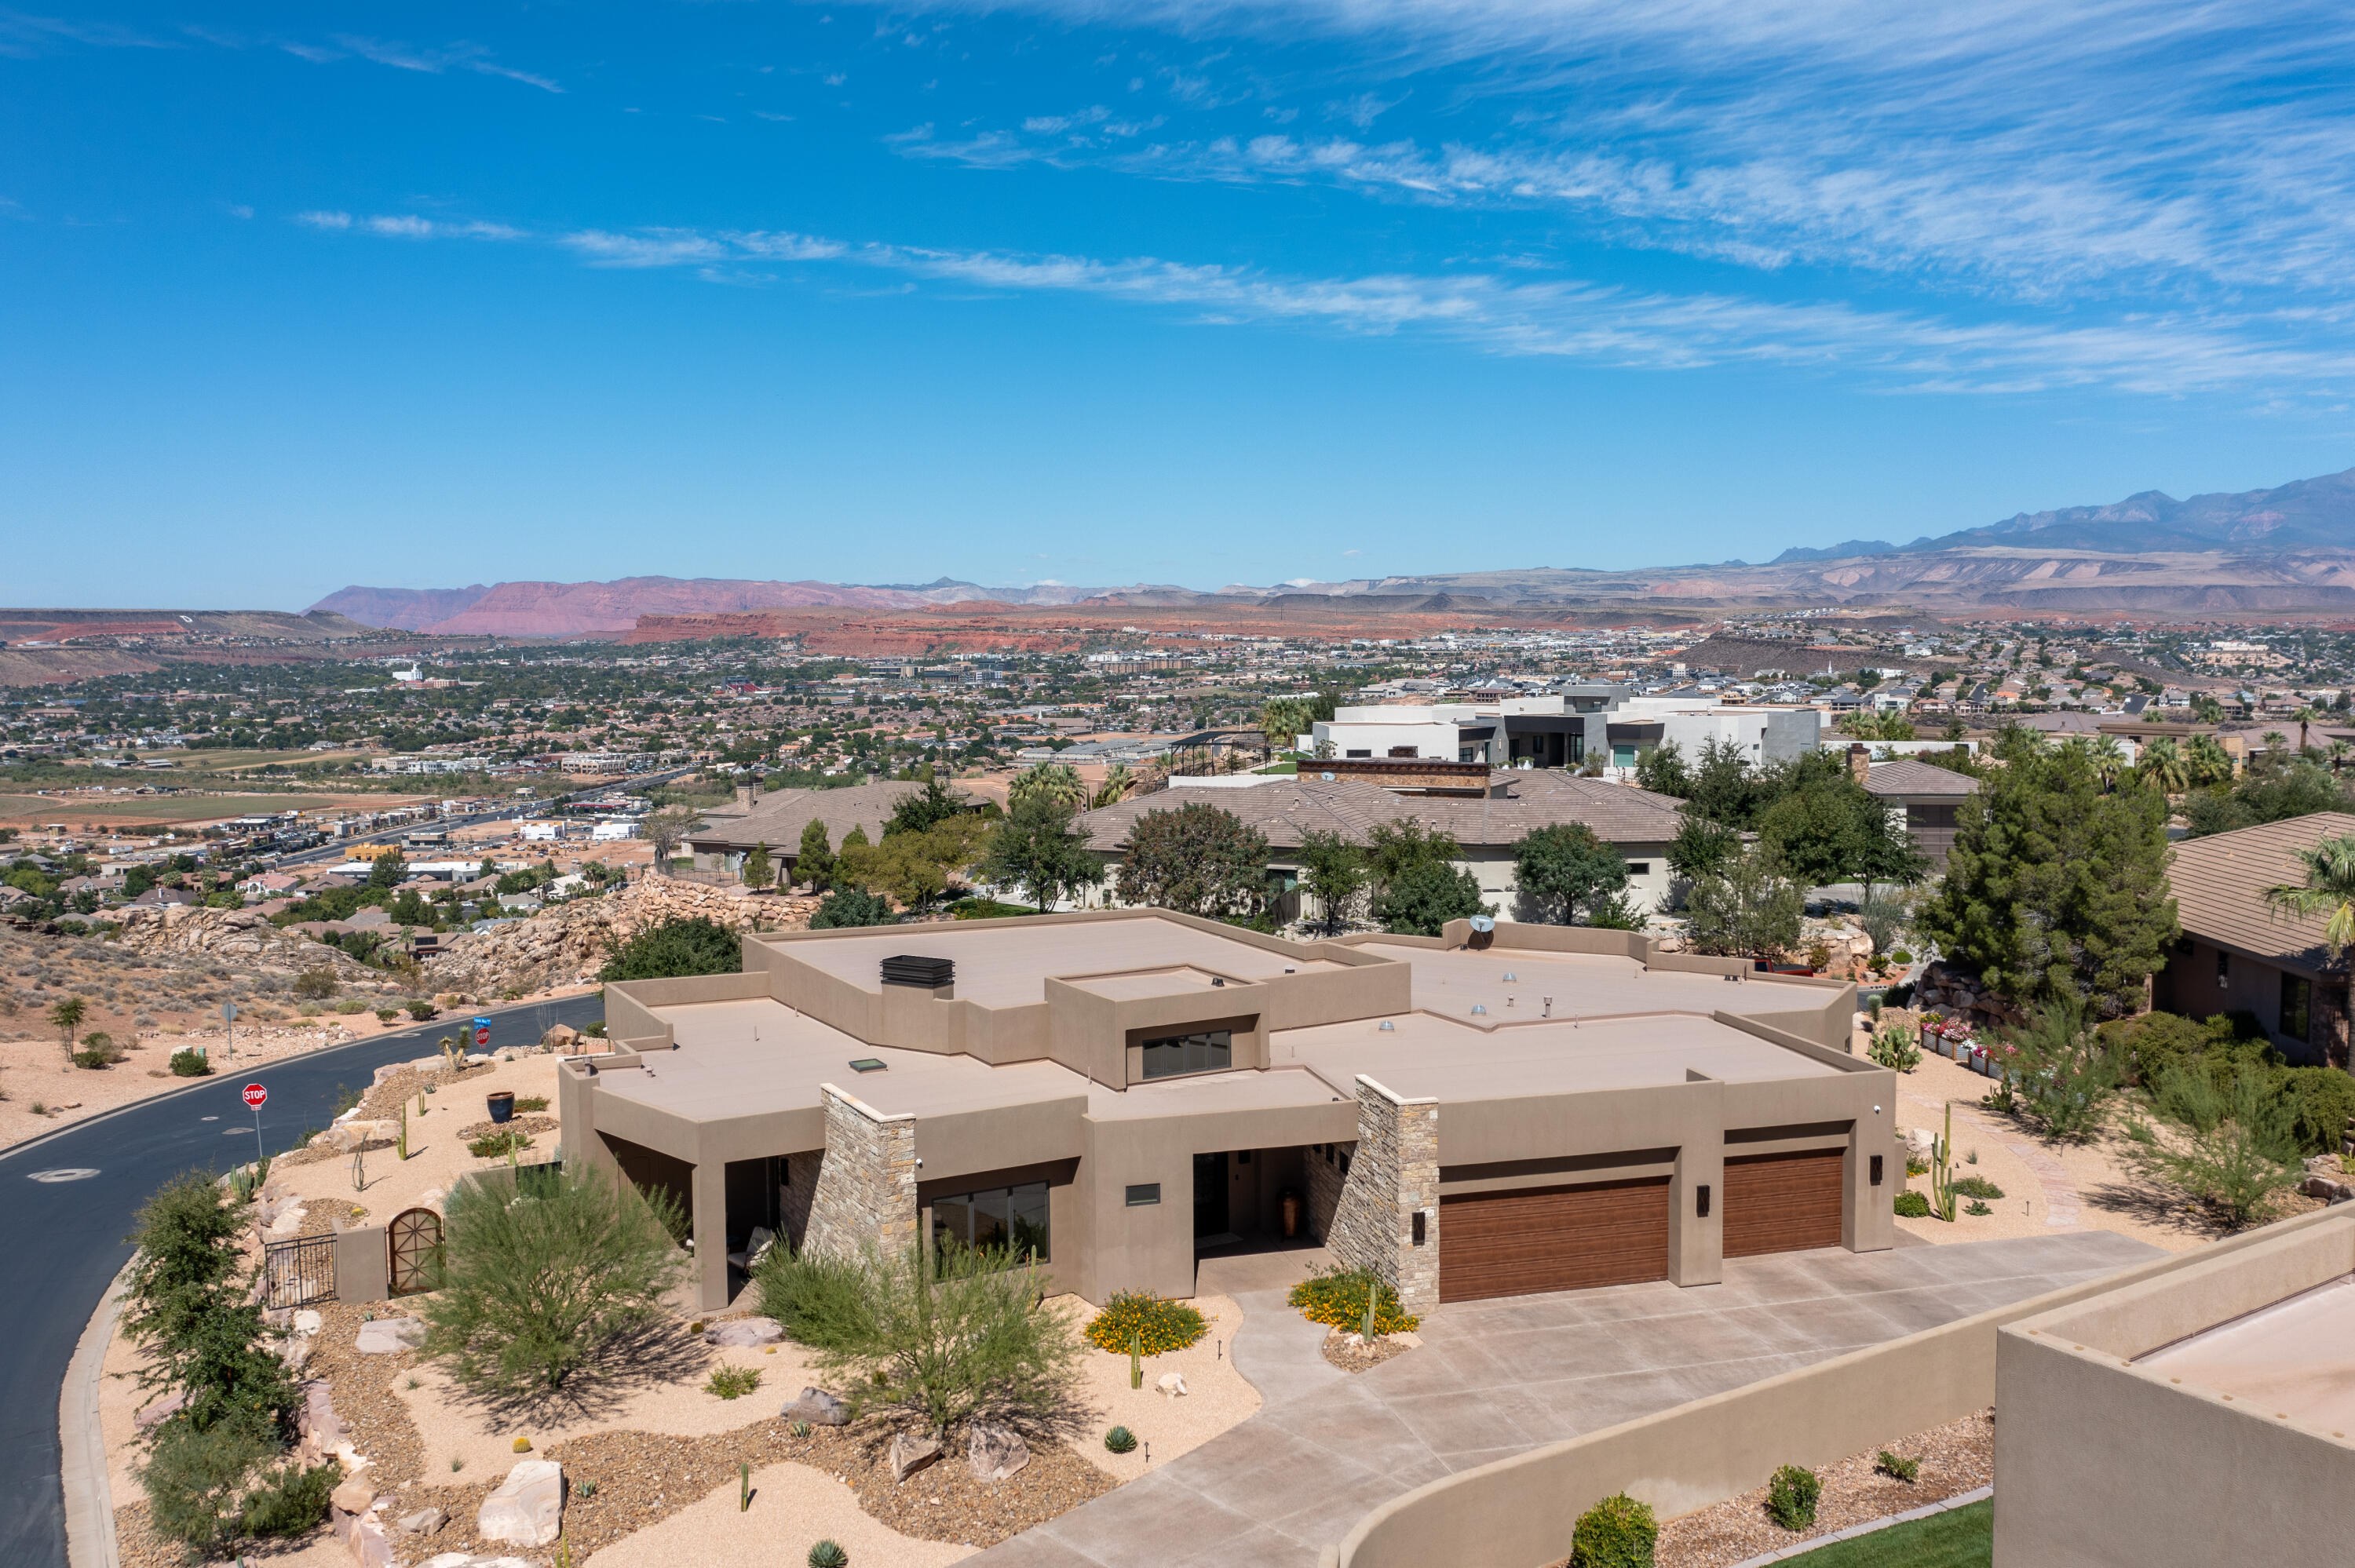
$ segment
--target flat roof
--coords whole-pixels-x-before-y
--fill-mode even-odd
[[[1201,992],[1215,989],[1214,980],[1239,977],[1220,976],[1194,965],[1177,965],[1156,969],[1081,977],[1067,977],[1067,983],[1110,1000],[1122,1001]]]
[[[1707,1013],[1721,1010],[1737,1013],[1792,1012],[1822,1007],[1831,999],[1823,990],[1732,980],[1721,976],[1647,969],[1636,959],[1620,956],[1509,948],[1433,950],[1379,942],[1356,943],[1357,949],[1409,963],[1412,969],[1412,993],[1414,1007],[1455,1017],[1470,1017],[1472,1005],[1485,1005],[1489,1023],[1543,1016],[1545,997],[1552,997],[1552,1017],[1589,1017],[1672,1011]]]
[[[2260,1410],[2337,1431],[2355,1427],[2355,1274],[2342,1277],[2137,1358],[2133,1365],[2244,1400]]]
[[[1046,979],[1195,968],[1235,979],[1252,980],[1346,967],[1332,960],[1263,948],[1156,916],[1049,923],[1018,917],[925,927],[895,926],[856,936],[773,944],[793,959],[868,991],[879,991],[881,959],[900,955],[947,959],[956,962],[955,996],[986,1007],[1009,1007],[1041,1002]]]
[[[970,1056],[874,1046],[767,998],[661,1006],[655,1012],[672,1028],[678,1051],[649,1053],[643,1068],[605,1068],[598,1073],[598,1090],[700,1122],[822,1107],[819,1085],[830,1082],[887,1115],[934,1116],[1081,1096],[1088,1080],[1056,1064],[1041,1060],[993,1066]],[[861,1073],[848,1065],[853,1059],[881,1060],[885,1070]]]
[[[1133,1085],[1124,1092],[1090,1083],[1088,1115],[1096,1120],[1143,1119],[1245,1110],[1279,1109],[1328,1105],[1342,1099],[1355,1104],[1355,1085],[1338,1093],[1322,1076],[1307,1070],[1280,1068],[1267,1071],[1245,1070],[1177,1077]]]
[[[1675,1012],[1592,1022],[1516,1022],[1488,1027],[1428,1012],[1392,1017],[1387,1032],[1373,1019],[1275,1032],[1269,1042],[1273,1065],[1302,1065],[1342,1094],[1355,1096],[1355,1077],[1367,1075],[1401,1097],[1461,1101],[1656,1086],[1684,1083],[1689,1068],[1731,1084],[1838,1075],[1838,1069],[1704,1016]]]

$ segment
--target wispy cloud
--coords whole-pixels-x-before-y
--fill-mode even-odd
[[[297,215],[313,227],[401,238],[531,238],[566,249],[593,266],[637,270],[687,268],[722,281],[748,281],[761,267],[826,262],[986,292],[1087,295],[1163,311],[1199,325],[1302,326],[1370,336],[1418,332],[1493,355],[1558,357],[1602,366],[1669,371],[1745,365],[1840,371],[1857,384],[1893,393],[2019,393],[2095,387],[2164,397],[2227,388],[2284,397],[2338,396],[2352,363],[2341,324],[2248,313],[2137,315],[2094,324],[2068,318],[1963,322],[1918,312],[1863,310],[1844,302],[1765,302],[1724,294],[1634,290],[1579,280],[1475,271],[1293,278],[1252,269],[1146,257],[1114,260],[850,241],[783,230],[586,229],[529,236],[496,224],[459,225],[328,211]]]
[[[38,16],[0,7],[0,54],[25,58],[67,44],[105,48],[169,49],[183,47],[178,40],[111,22]]]
[[[329,41],[241,32],[197,24],[179,25],[174,37],[159,37],[117,24],[38,16],[0,8],[0,55],[26,56],[67,44],[96,48],[180,48],[193,42],[228,49],[272,48],[314,64],[330,64],[356,58],[392,69],[435,75],[456,70],[515,80],[551,93],[565,91],[553,79],[500,63],[486,46],[462,40],[432,48],[349,34],[334,35]]]

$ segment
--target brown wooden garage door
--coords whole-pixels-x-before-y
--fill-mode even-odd
[[[1440,1216],[1440,1298],[1443,1303],[1661,1279],[1668,1277],[1668,1213],[1667,1177],[1443,1197]]]
[[[1841,1245],[1843,1212],[1843,1151],[1836,1149],[1726,1159],[1724,1165],[1723,1256],[1735,1257]]]

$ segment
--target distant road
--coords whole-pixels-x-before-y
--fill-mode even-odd
[[[603,794],[616,787],[609,782],[555,797],[469,815],[436,819],[436,826],[444,830],[536,814]],[[348,858],[348,849],[356,844],[392,842],[417,829],[418,824],[410,823],[376,832],[339,840],[315,849],[264,859],[272,866],[283,867]],[[632,778],[623,788],[629,789],[661,785],[698,768],[699,765]]]
[[[261,1118],[265,1144],[274,1155],[291,1145],[304,1127],[324,1128],[332,1120],[340,1086],[365,1090],[377,1066],[433,1054],[432,1039],[451,1030],[447,1016],[434,1023],[242,1071],[228,1066],[196,1088],[133,1106],[0,1153],[0,1563],[9,1568],[65,1568],[67,1562],[58,1414],[64,1376],[88,1319],[133,1251],[126,1241],[140,1205],[162,1182],[188,1169],[228,1170],[254,1155],[253,1118],[239,1096],[243,1083],[259,1080],[270,1093]],[[592,994],[492,1012],[492,1046],[535,1043],[549,1023],[581,1025],[602,1019],[602,999]],[[29,1095],[43,1068],[10,1074],[12,1094]]]

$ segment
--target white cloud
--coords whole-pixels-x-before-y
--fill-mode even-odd
[[[295,214],[294,221],[309,226],[325,229],[336,230],[348,229],[352,224],[351,215],[342,211],[314,210]]]

